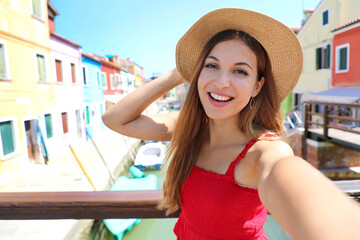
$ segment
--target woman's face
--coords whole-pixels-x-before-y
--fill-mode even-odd
[[[198,80],[198,91],[201,103],[208,117],[215,120],[219,119],[238,118],[240,112],[248,103],[251,97],[255,97],[261,89],[265,78],[257,82],[257,60],[256,56],[250,48],[239,39],[234,39],[218,43],[210,52],[206,58]]]

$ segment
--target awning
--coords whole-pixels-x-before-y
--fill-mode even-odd
[[[115,95],[104,95],[104,98],[105,100],[115,104],[116,103],[121,100],[124,96],[124,95],[117,94]]]
[[[325,103],[331,103],[352,104],[360,104],[360,87],[335,87],[329,89],[325,91],[308,94],[303,94],[301,98],[301,102],[306,102],[311,101]]]

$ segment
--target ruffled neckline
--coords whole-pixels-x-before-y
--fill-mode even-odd
[[[255,193],[258,193],[258,189],[242,185],[238,183],[229,175],[225,174],[221,174],[207,170],[204,169],[195,165],[194,164],[193,171],[198,171],[200,174],[205,176],[208,177],[219,180],[224,180],[228,181],[232,183],[238,187],[244,190]]]

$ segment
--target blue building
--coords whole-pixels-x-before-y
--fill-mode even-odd
[[[103,89],[101,79],[101,65],[100,60],[95,56],[89,55],[91,54],[82,53],[82,68],[83,80],[84,92],[83,90],[84,98],[84,115],[85,125],[87,133],[87,139],[88,139],[101,132],[105,129],[104,125],[102,122],[101,117],[105,110],[105,103]]]

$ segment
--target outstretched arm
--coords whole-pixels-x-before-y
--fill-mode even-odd
[[[281,154],[270,151],[261,161],[262,165],[259,186],[259,194],[262,201],[269,211],[284,230],[288,232],[295,240],[334,240],[341,239],[345,240],[360,239],[360,234],[359,230],[360,222],[360,204],[353,200],[343,193],[326,177],[301,158],[289,155],[281,158]],[[273,160],[268,160],[272,155],[280,158]]]
[[[143,112],[150,104],[170,90],[183,82],[175,68],[164,75],[137,89],[131,93],[107,110],[102,117],[104,124],[111,129],[117,132],[128,136],[146,140],[151,140],[166,141],[171,139],[171,136],[177,120],[177,112],[161,115],[148,115],[142,114]]]

